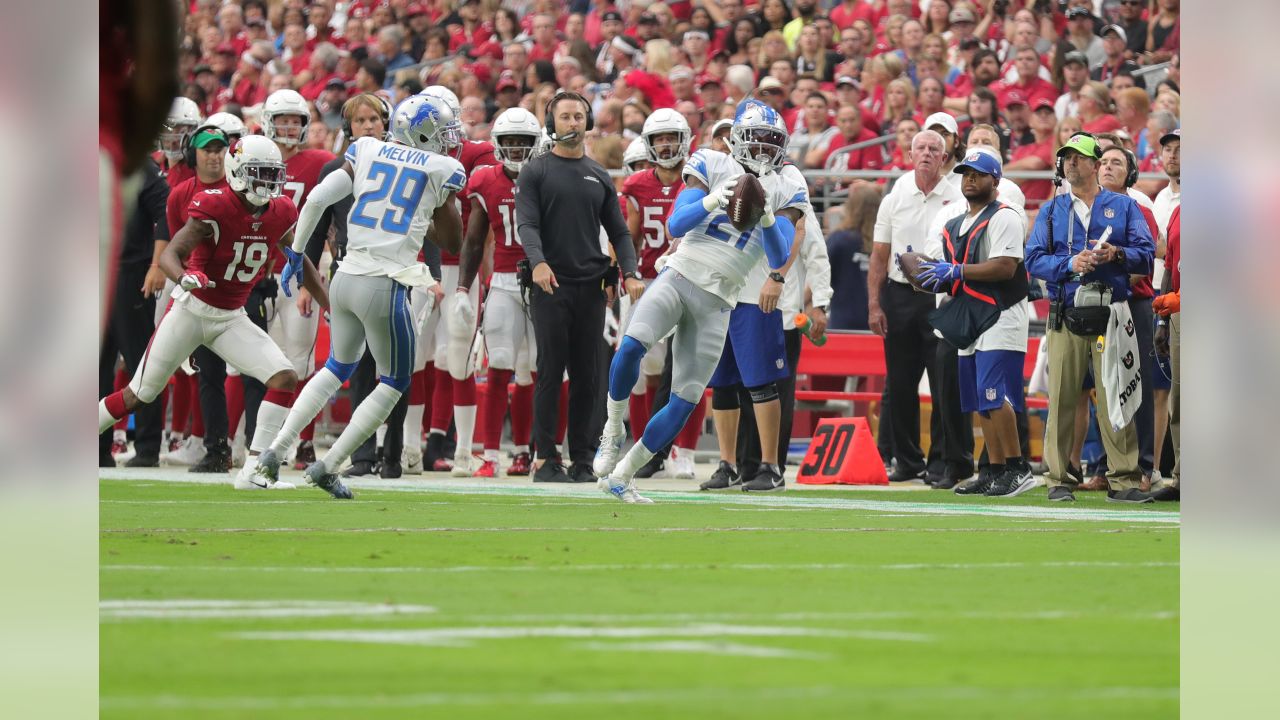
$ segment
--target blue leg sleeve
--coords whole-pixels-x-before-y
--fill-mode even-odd
[[[398,391],[403,392],[411,385],[412,375],[388,376],[383,375],[379,377],[379,382],[387,385]]]
[[[784,266],[789,258],[790,251],[795,235],[795,227],[788,217],[777,215],[773,226],[763,229],[763,235],[762,244],[764,248],[768,264],[771,269],[776,270]]]
[[[358,362],[346,363],[342,363],[336,360],[331,354],[326,362],[325,367],[337,377],[340,381],[345,382],[350,378],[357,366]]]
[[[672,443],[687,421],[695,408],[694,404],[672,394],[667,404],[657,413],[650,418],[642,436],[641,441],[646,448],[656,452]]]
[[[639,377],[641,360],[647,351],[641,342],[630,336],[624,336],[619,348],[611,363],[609,378],[609,395],[612,400],[623,400],[628,398]]]

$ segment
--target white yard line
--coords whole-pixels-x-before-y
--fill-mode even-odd
[[[593,533],[616,532],[634,532],[654,534],[679,533],[769,532],[774,533],[794,532],[807,533],[986,533],[1006,534],[1023,533],[1115,534],[1129,531],[1152,532],[1177,532],[1178,528],[1140,526],[1116,527],[1112,526],[1086,529],[1075,527],[1050,528],[1036,527],[966,527],[941,528],[921,527],[772,527],[761,526],[741,527],[706,526],[698,527],[627,527],[607,526],[585,527],[451,527],[416,527],[387,526],[347,528],[325,527],[215,527],[145,527],[100,529],[101,534],[128,534],[273,533],[331,533],[354,534],[381,533],[413,534],[424,533],[455,533],[580,532]]]
[[[612,652],[684,653],[742,657],[799,659],[804,660],[820,660],[831,658],[830,654],[775,647],[718,641],[700,641],[675,640],[671,641],[629,642],[620,643],[590,642],[576,644],[574,647],[592,651]]]
[[[428,606],[372,603],[301,600],[218,600],[171,599],[167,600],[104,600],[100,602],[100,620],[163,619],[217,619],[329,617],[361,617],[433,613],[436,609]]]
[[[748,496],[741,493],[714,494],[685,491],[686,484],[664,481],[650,485],[640,483],[643,490],[660,503],[717,505],[745,505],[757,507],[811,507],[930,516],[980,516],[1010,518],[1036,518],[1107,522],[1127,522],[1147,524],[1180,524],[1180,513],[1160,510],[1111,509],[1074,507],[1053,507],[1011,504],[997,500],[977,503],[933,503],[855,498],[856,490],[849,490],[849,498],[814,496],[808,490],[764,497]],[[598,498],[602,504],[610,503],[592,486],[559,486],[537,485],[522,479],[497,479],[481,482],[469,479],[448,479],[425,476],[419,479],[352,478],[346,483],[356,491],[371,490],[419,493],[427,492],[528,497]],[[98,476],[103,480],[140,480],[203,484],[220,484],[229,487],[229,476],[200,476],[165,468],[101,469]],[[303,487],[296,492],[321,499],[325,496],[317,490]],[[650,490],[650,487],[669,487],[673,490]]]

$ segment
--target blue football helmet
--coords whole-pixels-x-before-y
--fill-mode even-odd
[[[757,176],[763,176],[780,168],[786,159],[786,150],[788,135],[784,122],[779,113],[759,100],[749,98],[739,104],[731,127],[728,142],[732,157]]]

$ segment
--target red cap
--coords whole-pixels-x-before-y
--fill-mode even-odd
[[[421,3],[410,3],[406,9],[406,17],[413,17],[417,15],[423,15],[427,14],[426,8]]]
[[[487,85],[492,79],[492,70],[486,64],[477,62],[468,64],[462,66],[462,72],[466,74],[473,74],[483,84]]]
[[[235,55],[237,54],[235,46],[230,42],[224,41],[216,46],[215,52],[219,54],[226,54]]]
[[[501,91],[508,88],[519,88],[519,83],[516,82],[514,75],[511,71],[507,70],[502,72],[496,84],[495,91]]]
[[[1032,107],[1033,112],[1045,108],[1052,110],[1055,110],[1055,103],[1046,97],[1040,97],[1033,102]]]
[[[1005,95],[1003,99],[1003,104],[1006,108],[1016,104],[1027,105],[1027,100],[1018,90],[1010,90]]]
[[[723,87],[723,83],[722,80],[709,73],[703,73],[698,75],[695,82],[697,87],[700,88],[709,84],[714,84]]]
[[[479,59],[487,57],[499,61],[503,60],[504,54],[502,46],[499,42],[490,40],[472,49],[471,55],[475,58]]]

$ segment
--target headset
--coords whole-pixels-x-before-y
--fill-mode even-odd
[[[351,102],[356,99],[365,96],[373,97],[377,100],[381,109],[380,115],[384,128],[384,138],[390,133],[389,120],[392,109],[388,101],[381,96],[373,93],[361,93],[350,98],[344,103],[341,111],[342,121],[342,131],[348,142],[352,141],[353,130],[351,124],[356,106]]]
[[[185,164],[194,170],[196,166],[196,149],[194,145],[195,139],[201,132],[208,131],[215,132],[223,135],[223,139],[230,151],[232,145],[231,138],[227,136],[222,129],[214,125],[206,125],[199,126],[192,132],[190,137],[183,150],[183,159]]]
[[[585,132],[591,131],[594,127],[594,117],[591,104],[587,99],[578,93],[566,90],[561,90],[554,95],[548,103],[545,110],[544,125],[548,132],[549,137],[554,141],[558,142],[563,139],[555,131],[553,111],[559,101],[565,99],[571,99],[581,102],[586,109],[586,117]]]
[[[1127,167],[1127,172],[1124,184],[1124,188],[1130,188],[1134,186],[1138,179],[1139,171],[1138,162],[1136,156],[1133,152],[1122,146],[1117,145],[1110,149],[1118,149],[1123,152],[1126,159]]]

